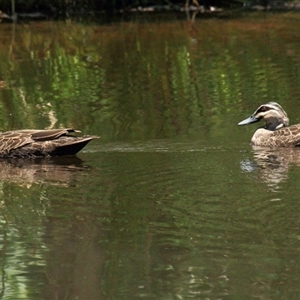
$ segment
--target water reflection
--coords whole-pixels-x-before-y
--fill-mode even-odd
[[[270,148],[255,146],[253,146],[254,161],[247,159],[242,160],[240,166],[243,171],[247,172],[251,172],[256,171],[258,174],[260,179],[274,189],[277,189],[279,184],[280,183],[288,179],[288,174],[289,168],[293,165],[300,166],[300,148]]]
[[[102,296],[104,292],[100,281],[104,266],[110,262],[110,257],[107,258],[108,247],[103,246],[103,242],[108,239],[105,232],[96,217],[96,213],[81,211],[79,203],[74,203],[75,209],[71,209],[73,214],[71,218],[60,218],[56,216],[60,213],[59,200],[54,203],[52,216],[49,216],[44,228],[44,239],[47,245],[47,251],[44,257],[46,261],[44,272],[48,276],[43,288],[43,299],[108,299]],[[68,209],[66,205],[65,209]]]
[[[0,232],[3,245],[1,258],[6,298],[53,299],[205,299],[246,298],[254,298],[275,299],[282,288],[280,298],[291,299],[291,291],[298,291],[299,273],[297,263],[299,244],[298,181],[300,168],[292,168],[294,154],[281,153],[292,150],[261,149],[249,154],[249,134],[244,137],[236,125],[237,112],[252,109],[254,99],[283,100],[282,105],[296,115],[299,95],[299,32],[297,24],[299,17],[269,16],[264,15],[263,20],[197,20],[193,23],[165,21],[161,24],[136,24],[127,22],[102,26],[91,24],[48,22],[29,24],[16,24],[15,29],[1,23],[0,60],[0,130],[50,127],[54,124],[64,127],[75,127],[102,137],[82,154],[86,161],[6,161],[0,163]],[[287,201],[271,201],[275,198],[272,190],[276,192],[276,198]]]
[[[60,157],[37,159],[20,159],[0,160],[0,182],[9,182],[17,184],[21,186],[26,184],[27,188],[33,184],[39,184],[47,182],[47,184],[52,184],[67,185],[71,181],[72,177],[76,176],[76,172],[83,170],[86,168],[80,158],[75,156],[73,157],[68,157],[58,158]]]
[[[65,275],[69,271],[68,264],[81,275],[85,273],[83,266],[87,269],[89,264],[80,254],[82,253],[80,246],[89,249],[89,256],[92,256],[92,245],[88,242],[90,237],[94,234],[93,228],[98,227],[90,223],[94,220],[90,217],[88,221],[84,222],[85,217],[79,213],[73,221],[67,219],[67,207],[63,210],[57,210],[58,203],[65,202],[69,207],[73,196],[69,198],[66,194],[66,189],[74,189],[78,181],[85,177],[90,169],[79,157],[61,157],[57,158],[26,160],[0,160],[0,227],[1,252],[0,263],[2,271],[2,290],[4,297],[23,299],[63,299],[53,294],[60,295],[60,288],[51,286],[54,281],[59,287],[61,283],[65,287],[64,283],[69,284],[68,280],[62,280],[61,276]],[[70,263],[73,258],[74,249],[81,263],[80,268]],[[43,282],[50,281],[49,285],[36,287],[35,275]],[[86,295],[90,296],[88,286],[81,281],[81,285],[85,288]],[[59,259],[63,248],[64,260]],[[53,263],[48,268],[49,261]],[[76,280],[76,273],[72,278]],[[92,300],[96,297],[87,297]],[[93,284],[93,288],[98,287]]]

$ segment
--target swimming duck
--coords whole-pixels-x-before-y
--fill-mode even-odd
[[[286,113],[283,109],[278,103],[274,102],[269,102],[258,107],[254,113],[248,118],[238,123],[238,125],[245,125],[253,123],[260,121],[264,121],[265,125],[261,128],[257,129],[253,136],[251,140],[251,144],[256,146],[275,147],[300,147],[300,124],[289,126],[289,119]]]
[[[51,156],[74,155],[78,152],[90,141],[95,138],[99,138],[96,136],[84,136],[78,137],[71,134],[72,133],[81,132],[70,128],[65,128],[63,129],[37,130],[33,129],[11,131],[0,133],[0,158],[19,157],[40,157]]]

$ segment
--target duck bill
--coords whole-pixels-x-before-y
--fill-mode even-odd
[[[238,123],[238,125],[245,125],[257,122],[260,120],[257,118],[256,119],[253,115],[248,118]]]

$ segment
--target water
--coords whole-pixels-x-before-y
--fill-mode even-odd
[[[93,141],[75,158],[28,160],[0,161],[1,299],[291,299],[299,299],[299,200],[300,154],[298,150],[253,148],[248,144],[257,124],[238,128],[237,123],[248,116],[264,101],[278,101],[288,113],[292,123],[300,122],[298,109],[300,53],[298,28],[300,19],[297,13],[276,15],[258,15],[232,20],[198,20],[194,23],[178,20],[159,22],[128,22],[105,25],[52,22],[25,24],[1,24],[0,65],[0,129],[74,127],[86,133],[100,135],[101,139]]]

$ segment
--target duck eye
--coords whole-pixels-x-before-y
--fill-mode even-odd
[[[259,111],[262,112],[268,111],[270,109],[268,107],[264,106],[262,106]]]

